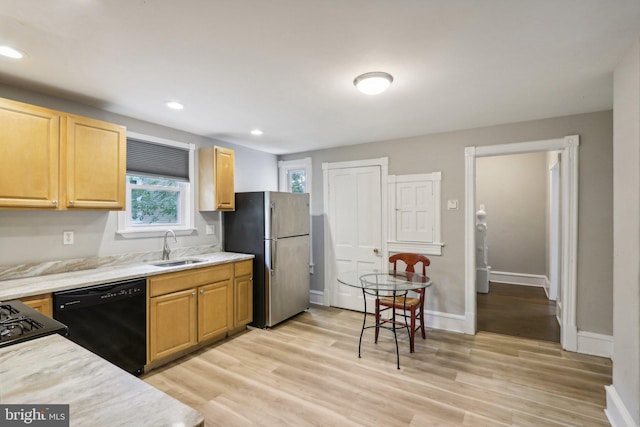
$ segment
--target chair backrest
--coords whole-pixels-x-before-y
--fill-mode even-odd
[[[395,254],[389,257],[389,262],[393,264],[393,268],[395,272],[397,270],[396,266],[398,260],[403,261],[406,265],[405,272],[415,272],[415,265],[420,262],[422,262],[422,275],[426,275],[426,267],[430,265],[430,260],[425,256],[419,254],[411,253],[398,253],[400,254]]]

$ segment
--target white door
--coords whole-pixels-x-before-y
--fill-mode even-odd
[[[382,187],[380,166],[365,166],[329,170],[328,183],[328,210],[329,234],[324,244],[332,246],[333,257],[325,261],[334,263],[332,270],[336,276],[345,277],[349,273],[349,281],[357,281],[361,271],[383,267],[382,235]],[[330,277],[334,287],[332,291],[331,305],[352,310],[363,311],[364,307],[361,290],[338,283],[335,277]],[[372,311],[373,303],[367,302],[367,311]]]

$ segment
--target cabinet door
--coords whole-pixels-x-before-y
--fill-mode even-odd
[[[215,147],[215,159],[216,163],[215,172],[215,183],[216,205],[218,210],[235,210],[234,173],[234,151],[232,150],[220,147]]]
[[[66,121],[66,154],[62,157],[66,160],[63,174],[66,190],[66,208],[92,208],[116,210],[122,210],[125,206],[126,150],[126,131],[124,127],[105,122],[77,116],[67,116]]]
[[[189,348],[197,343],[196,327],[197,323],[197,315],[196,288],[186,290],[152,298],[149,301],[150,318],[149,325],[149,362],[159,359]]]
[[[20,299],[24,304],[50,317],[53,317],[52,306],[52,298],[50,294],[45,295],[41,295],[30,297]]]
[[[59,171],[58,167],[60,136],[60,114],[54,111],[0,98],[0,207],[17,208],[58,208],[58,181]]]
[[[234,329],[249,323],[253,320],[253,283],[250,275],[236,278],[234,285]]]
[[[217,336],[222,335],[232,328],[233,320],[233,294],[232,283],[229,279],[224,281],[203,286],[198,289],[198,341],[206,340]]]

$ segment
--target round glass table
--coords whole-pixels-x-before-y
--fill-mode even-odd
[[[396,315],[395,310],[391,310],[392,315],[390,324],[393,326],[383,326],[376,318],[376,325],[366,326],[367,310],[367,295],[375,297],[377,299],[383,297],[390,297],[394,298],[405,296],[411,291],[421,290],[431,286],[432,282],[428,276],[424,276],[418,273],[395,271],[368,270],[358,272],[348,271],[338,275],[338,282],[351,287],[360,288],[363,294],[364,308],[363,322],[360,336],[358,350],[358,357],[361,358],[361,346],[363,334],[365,329],[376,328],[376,336],[380,328],[393,331],[395,341],[397,360],[397,367],[400,368],[399,359],[399,351],[396,330],[405,328],[409,331],[406,319],[404,323],[396,322]]]

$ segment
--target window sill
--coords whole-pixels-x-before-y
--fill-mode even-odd
[[[404,252],[417,253],[427,255],[442,255],[442,248],[444,245],[444,243],[430,243],[414,242],[410,242],[389,241],[387,244],[387,248],[389,253],[399,253]]]
[[[198,229],[192,228],[178,228],[166,227],[168,228],[153,230],[117,230],[115,233],[125,238],[142,238],[159,237],[163,237],[165,233],[169,230],[173,230],[176,236],[181,236],[190,235],[194,233]]]

